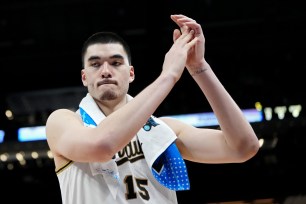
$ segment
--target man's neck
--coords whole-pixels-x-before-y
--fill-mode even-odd
[[[113,112],[124,106],[128,101],[126,95],[125,97],[119,100],[119,98],[115,100],[95,100],[95,101],[100,109],[106,117],[107,116],[109,115]]]

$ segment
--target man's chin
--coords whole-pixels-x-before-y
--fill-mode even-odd
[[[102,100],[113,100],[117,99],[117,94],[114,93],[116,92],[109,91],[105,91],[107,92],[103,92],[100,96],[99,98]]]

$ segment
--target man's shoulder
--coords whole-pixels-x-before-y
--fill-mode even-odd
[[[64,118],[69,117],[78,117],[78,115],[75,110],[68,109],[64,108],[59,108],[61,109],[57,109],[51,112],[48,117],[47,122],[48,124],[48,121],[60,120],[64,120]]]
[[[51,115],[50,113],[49,117],[55,115],[59,115],[66,114],[64,115],[69,114],[74,114],[79,110],[75,110],[64,108],[59,108],[61,109],[57,109],[51,112]]]

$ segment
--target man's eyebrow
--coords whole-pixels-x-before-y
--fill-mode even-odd
[[[116,54],[109,57],[111,59],[124,59],[124,57],[123,56],[119,54]],[[88,61],[96,60],[100,60],[102,58],[98,56],[90,56],[88,59]]]
[[[88,61],[97,60],[102,59],[98,56],[90,56],[88,59]]]
[[[114,59],[115,58],[120,59],[124,59],[124,57],[123,56],[119,54],[116,54],[112,56],[109,58]]]

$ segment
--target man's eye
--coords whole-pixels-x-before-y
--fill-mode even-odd
[[[117,61],[115,61],[111,64],[114,66],[120,66],[121,64],[121,62]]]
[[[91,65],[92,67],[96,67],[96,68],[100,67],[100,63],[92,63]]]

